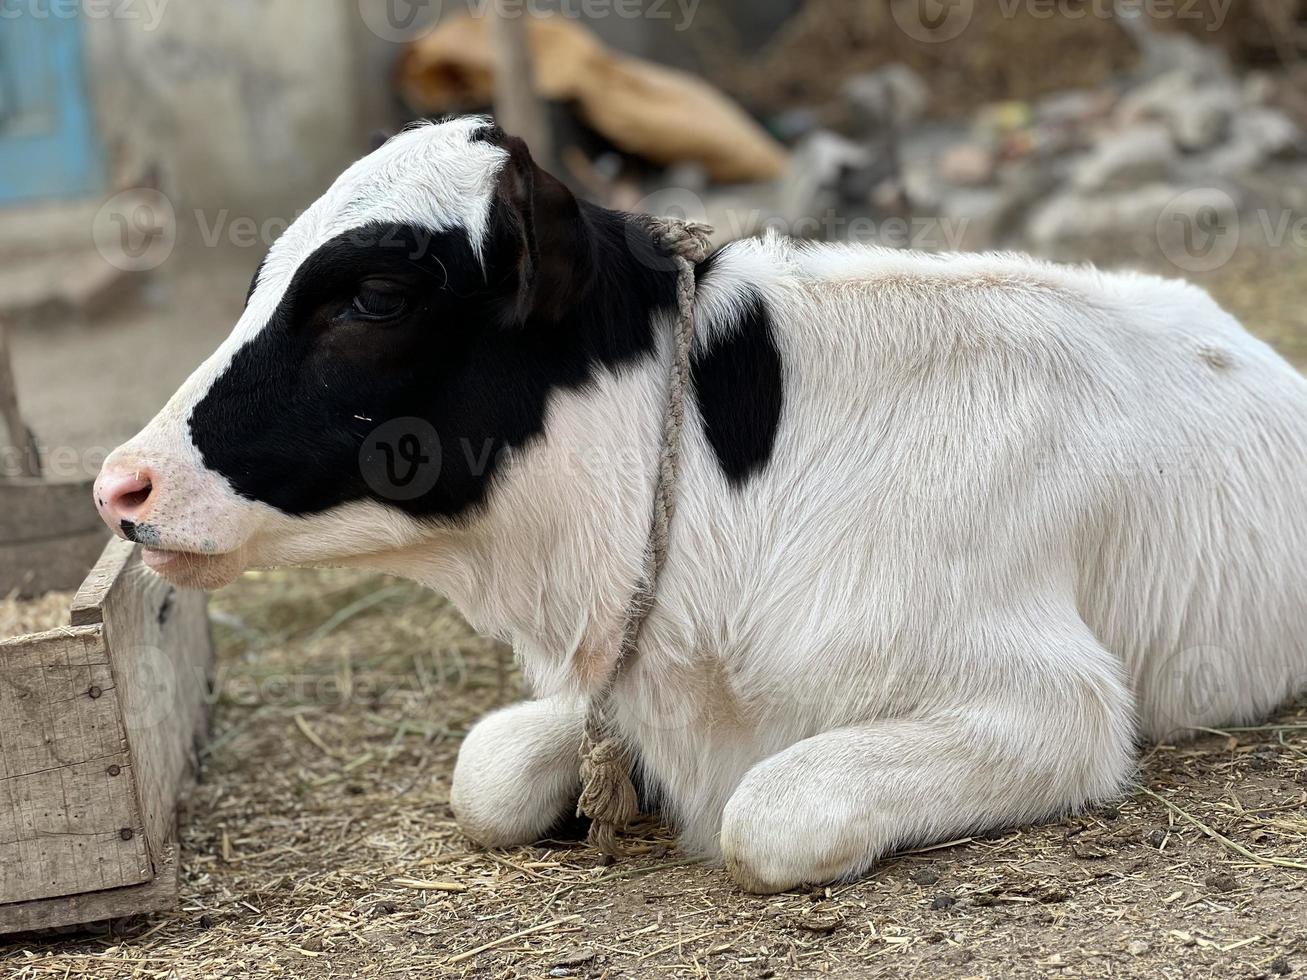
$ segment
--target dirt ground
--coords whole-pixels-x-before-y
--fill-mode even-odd
[[[893,857],[857,883],[763,898],[741,895],[720,869],[687,864],[666,830],[651,820],[635,834],[640,856],[606,868],[574,841],[549,841],[501,853],[474,849],[460,836],[447,804],[452,766],[462,734],[486,709],[524,696],[506,651],[474,635],[442,601],[409,584],[361,572],[255,573],[214,597],[212,609],[220,652],[217,697],[203,777],[182,819],[182,908],[76,935],[18,937],[0,946],[0,970],[9,978],[228,977],[807,977],[1269,977],[1307,974],[1307,700],[1288,706],[1262,728],[1216,733],[1144,752],[1138,790],[1111,806],[1045,826],[1024,827]],[[1284,249],[1241,255],[1206,284],[1298,363],[1307,365],[1307,281],[1303,255]]]

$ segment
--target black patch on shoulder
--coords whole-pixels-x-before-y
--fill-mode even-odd
[[[762,296],[753,293],[736,323],[720,329],[723,336],[693,357],[691,368],[695,396],[700,409],[705,434],[727,479],[738,488],[764,469],[771,456],[782,412],[784,395],[781,358],[775,342],[770,314]],[[705,278],[706,270],[700,265],[700,279]]]

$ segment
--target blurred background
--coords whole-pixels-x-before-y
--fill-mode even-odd
[[[106,539],[88,487],[106,453],[140,428],[237,322],[251,277],[269,246],[348,164],[413,119],[490,110],[579,194],[612,207],[696,217],[714,224],[719,242],[772,229],[799,237],[933,250],[1010,249],[1194,279],[1301,368],[1307,353],[1307,0],[220,0],[0,0],[0,494],[0,637],[66,623],[68,597],[50,593],[40,615],[12,598],[76,587]],[[356,571],[250,573],[210,604],[218,655],[211,742],[200,751],[205,775],[181,824],[182,906],[127,943],[107,936],[91,961],[84,946],[0,947],[14,977],[55,978],[98,968],[96,975],[242,977],[326,975],[324,950],[358,975],[435,976],[446,955],[578,903],[595,870],[584,852],[520,849],[507,858],[468,850],[447,806],[450,774],[461,735],[479,715],[526,693],[505,649],[474,634],[443,601],[414,585]],[[844,895],[879,923],[798,941],[705,869],[687,870],[656,895],[633,876],[597,920],[641,972],[648,957],[675,958],[685,977],[707,974],[658,924],[728,909],[742,976],[771,977],[767,957],[844,977],[857,959],[892,951],[909,976],[941,976],[937,952],[954,897],[921,890],[953,888],[974,907],[946,929],[979,940],[951,961],[971,976],[1040,975],[1109,950],[1073,976],[1287,975],[1305,947],[1279,931],[1302,885],[1287,872],[1221,914],[1173,901],[1228,853],[1139,796],[1106,816],[1027,832],[1024,844],[942,851],[936,870],[908,864]],[[1230,837],[1248,836],[1247,816],[1300,809],[1303,747],[1277,744],[1211,744],[1146,760],[1147,779],[1185,784]],[[590,961],[499,950],[507,959],[486,976],[571,976]],[[1072,855],[1096,861],[1086,886],[1065,869],[1067,840],[1091,827],[1129,840]],[[679,866],[665,831],[644,829],[646,871]],[[1249,839],[1302,850],[1301,823],[1281,822]],[[29,502],[58,488],[65,525],[43,528]],[[798,894],[767,905],[778,917],[809,914],[810,898]],[[1041,964],[1022,973],[1000,957],[1000,946]],[[412,875],[454,881],[424,892]]]
[[[132,433],[235,322],[249,277],[270,244],[347,164],[413,118],[492,110],[579,193],[618,208],[692,214],[716,225],[719,241],[773,229],[803,237],[941,250],[1011,248],[1197,278],[1293,356],[1303,356],[1301,259],[1307,245],[1307,2],[1292,0],[556,0],[0,0],[0,316],[9,322],[23,415],[50,467],[66,478],[92,476],[104,451]],[[31,465],[9,452],[6,471]]]

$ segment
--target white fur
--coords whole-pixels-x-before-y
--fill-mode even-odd
[[[728,245],[698,300],[700,344],[729,329],[750,288],[763,294],[784,363],[785,405],[770,465],[739,490],[726,483],[691,400],[670,556],[638,656],[615,693],[621,726],[690,850],[724,859],[743,887],[766,891],[856,875],[894,848],[1045,817],[1118,792],[1133,773],[1134,741],[1259,718],[1307,681],[1307,383],[1196,288],[1155,278],[1064,268],[1013,255],[934,255],[859,247],[801,246],[775,237]],[[206,519],[230,526],[247,564],[355,562],[408,575],[448,595],[478,628],[512,641],[542,700],[493,714],[469,734],[455,777],[454,807],[472,837],[498,845],[533,839],[571,806],[579,698],[603,679],[646,537],[668,351],[653,361],[551,398],[546,438],[512,457],[483,514],[456,527],[430,528],[369,503],[298,521],[245,504],[176,529],[190,540],[215,536]],[[406,196],[431,175],[416,153],[396,156],[384,182],[352,170],[266,270],[247,321],[266,313],[303,251],[343,223],[405,205],[433,226],[443,220],[476,221],[495,161],[449,151],[473,205],[449,219]],[[210,363],[170,411],[181,416],[216,368]],[[157,428],[138,437],[133,452],[163,454]],[[382,195],[352,209],[356,185]]]
[[[1118,792],[1132,774],[1135,736],[1159,738],[1260,717],[1307,682],[1307,383],[1194,287],[1158,279],[1059,267],[1017,256],[943,256],[839,246],[803,247],[775,238],[729,245],[699,300],[701,339],[727,328],[750,287],[762,290],[775,321],[785,366],[785,409],[771,465],[740,491],[729,488],[692,412],[671,555],[636,664],[617,690],[622,723],[690,849],[724,859],[742,886],[764,891],[855,875],[893,848],[1041,818]],[[615,599],[631,579],[647,508],[664,363],[553,402],[549,443],[523,458],[466,544],[446,542],[432,585],[454,595],[474,621],[514,639],[542,693],[586,688],[588,658],[611,639]],[[628,439],[640,459],[577,476],[567,445],[602,446]],[[502,721],[504,759],[526,749]],[[403,570],[423,578],[420,558]]]

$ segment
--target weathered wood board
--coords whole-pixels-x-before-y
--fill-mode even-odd
[[[0,935],[89,924],[111,919],[166,910],[176,905],[178,893],[178,867],[177,844],[169,843],[165,847],[152,879],[142,884],[54,898],[0,905]]]
[[[100,554],[108,538],[108,532],[95,509],[92,498],[92,481],[50,482],[38,479],[0,479],[0,594],[15,592],[25,598],[49,592],[75,589]]]
[[[178,592],[143,568],[133,545],[112,541],[72,602],[69,627],[0,643],[0,933],[58,926],[166,907],[176,898],[175,817],[177,802],[196,770],[197,747],[206,727],[212,649],[203,594]]]

